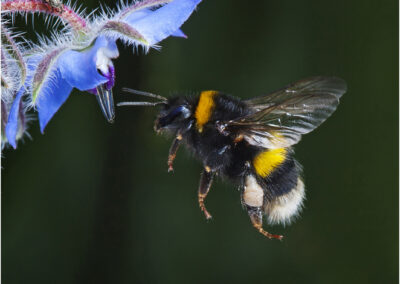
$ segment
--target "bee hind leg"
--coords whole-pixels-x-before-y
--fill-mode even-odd
[[[168,172],[174,171],[173,170],[173,162],[176,157],[177,152],[182,141],[182,135],[180,134],[178,134],[174,140],[170,148],[168,158]]]
[[[263,218],[264,191],[262,187],[258,182],[255,176],[249,175],[245,177],[243,185],[243,189],[241,193],[242,204],[246,207],[247,211],[253,226],[262,234],[270,239],[274,238],[281,240],[284,236],[271,234],[266,231],[262,228]]]
[[[208,166],[206,166],[201,175],[198,192],[198,200],[201,211],[203,212],[207,220],[212,218],[211,214],[208,212],[205,206],[204,201],[211,187],[212,182],[214,175],[214,174]]]
[[[251,221],[253,226],[262,234],[270,239],[275,239],[282,240],[283,236],[282,235],[278,235],[272,234],[266,231],[262,228],[262,213],[262,208],[260,207],[253,207],[247,206],[247,210]]]

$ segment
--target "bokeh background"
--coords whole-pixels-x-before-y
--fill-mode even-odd
[[[117,73],[115,101],[134,99],[130,95],[122,94],[121,87],[129,87],[169,95],[177,91],[183,93],[207,89],[216,89],[244,98],[265,94],[296,80],[315,75],[337,75],[347,80],[348,88],[337,111],[318,129],[305,137],[296,147],[297,157],[304,167],[307,197],[302,217],[289,227],[268,227],[269,231],[286,235],[283,242],[266,239],[253,229],[241,204],[236,185],[218,180],[213,186],[206,203],[214,219],[207,223],[197,205],[197,190],[201,166],[184,148],[180,149],[173,174],[168,174],[166,162],[171,140],[154,134],[152,127],[156,109],[144,108],[118,108],[115,124],[111,125],[105,121],[93,95],[74,92],[47,127],[44,135],[40,134],[36,122],[31,127],[32,142],[28,139],[15,150],[3,151],[2,169],[2,281],[9,283],[398,283],[398,156],[398,1],[318,1],[219,1],[204,0],[197,11],[182,27],[189,39],[170,38],[162,43],[162,51],[151,50],[148,55],[132,54],[132,49],[120,46],[121,57],[115,61]],[[79,1],[91,11],[99,3],[92,1]],[[41,19],[36,19],[36,30],[40,30]],[[115,6],[114,1],[107,1],[106,5]]]

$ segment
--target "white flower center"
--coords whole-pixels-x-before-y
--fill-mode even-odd
[[[109,67],[113,66],[112,60],[110,59],[116,58],[120,55],[117,49],[112,50],[104,47],[100,47],[102,48],[99,48],[96,54],[96,65],[97,69],[101,71],[103,75],[108,75],[109,73]]]

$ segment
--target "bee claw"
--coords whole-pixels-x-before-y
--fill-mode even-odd
[[[203,209],[203,212],[205,216],[207,221],[211,220],[213,218],[211,214],[206,210],[204,211]]]
[[[270,239],[276,239],[281,240],[283,239],[283,235],[280,235],[272,234],[266,231],[262,228],[262,213],[261,208],[252,209],[248,208],[248,213],[252,224],[254,228],[256,228],[260,234],[261,233],[264,236]]]

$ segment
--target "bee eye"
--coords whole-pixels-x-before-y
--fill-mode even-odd
[[[176,108],[171,111],[168,116],[172,117],[171,118],[171,119],[175,118],[181,114],[183,110],[184,107],[182,106],[180,106]]]
[[[190,112],[188,108],[186,106],[182,105],[178,107],[173,111],[175,111],[184,118],[186,119],[187,118],[190,116]]]
[[[189,117],[190,116],[190,112],[188,108],[186,106],[182,105],[175,108],[171,111],[165,116],[160,118],[159,121],[159,125],[160,127],[164,127],[174,122],[176,119],[181,118],[185,119]]]

